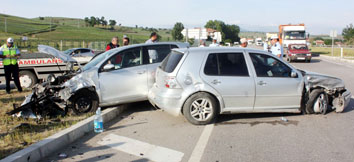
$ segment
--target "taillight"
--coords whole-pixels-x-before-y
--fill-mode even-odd
[[[165,87],[167,88],[171,88],[171,89],[175,88],[179,88],[179,86],[175,77],[169,77],[171,76],[165,78]]]

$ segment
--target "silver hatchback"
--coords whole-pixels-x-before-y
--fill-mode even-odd
[[[342,112],[350,101],[351,93],[345,89],[344,83],[341,79],[299,70],[282,60],[272,55],[260,50],[228,47],[224,48],[198,48],[176,49],[171,52],[164,60],[156,71],[156,82],[150,90],[148,96],[150,102],[155,106],[175,115],[183,114],[188,121],[193,124],[207,124],[213,122],[218,114],[264,112],[287,112],[320,113],[325,114],[329,108],[336,109],[336,112]]]

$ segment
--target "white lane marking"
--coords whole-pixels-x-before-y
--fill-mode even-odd
[[[214,126],[214,124],[206,125],[192,153],[188,162],[200,162],[205,149]]]
[[[130,154],[140,157],[149,159],[153,161],[160,162],[179,162],[183,159],[184,153],[180,152],[170,149],[154,145],[133,139],[113,134],[108,134],[110,135],[105,136],[102,140],[97,142],[98,144],[108,146],[114,149]]]

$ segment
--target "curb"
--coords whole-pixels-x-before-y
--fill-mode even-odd
[[[354,60],[350,60],[338,57],[329,56],[323,55],[321,55],[319,56],[328,60],[332,60],[340,62],[344,62],[352,64],[354,64]]]
[[[1,160],[0,162],[25,162],[23,161],[32,162],[39,161],[47,156],[51,155],[54,152],[58,150],[80,138],[86,134],[93,131],[93,121],[95,116],[92,116],[80,122],[57,133],[38,142],[33,144],[28,147],[17,152]],[[126,108],[126,106],[121,106],[107,109],[102,112],[103,123],[106,123],[113,119],[117,116],[121,114]]]

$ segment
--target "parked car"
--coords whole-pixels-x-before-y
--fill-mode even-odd
[[[306,62],[311,62],[312,55],[306,44],[289,44],[288,49],[287,57],[287,61],[290,62],[298,60],[302,60]]]
[[[69,55],[73,57],[93,57],[95,55],[94,51],[88,48],[71,48],[73,49],[69,49],[63,52],[64,53]]]
[[[213,122],[218,114],[264,112],[291,112],[320,113],[325,114],[330,105],[338,112],[342,112],[349,102],[352,94],[346,89],[342,80],[337,78],[327,76],[298,70],[286,62],[266,52],[260,50],[239,48],[227,48],[200,48],[178,49],[173,50],[165,59],[157,69],[156,74],[156,82],[151,89],[148,96],[150,102],[155,106],[162,109],[171,114],[176,115],[183,114],[188,121],[193,124],[207,124]]]
[[[185,48],[190,46],[188,44],[175,42],[168,42],[164,43],[141,44],[126,46],[110,50],[99,55],[82,67],[76,72],[69,73],[63,76],[50,76],[45,83],[36,85],[33,89],[33,93],[27,97],[24,103],[18,110],[14,110],[9,114],[14,114],[26,108],[36,110],[65,110],[72,109],[76,114],[80,114],[90,112],[95,112],[98,106],[112,106],[127,103],[147,100],[148,91],[155,81],[154,74],[161,61],[170,53],[172,48]],[[45,46],[39,46],[39,51],[50,54],[57,57],[61,57],[68,62],[75,62],[75,59],[51,47]]]

